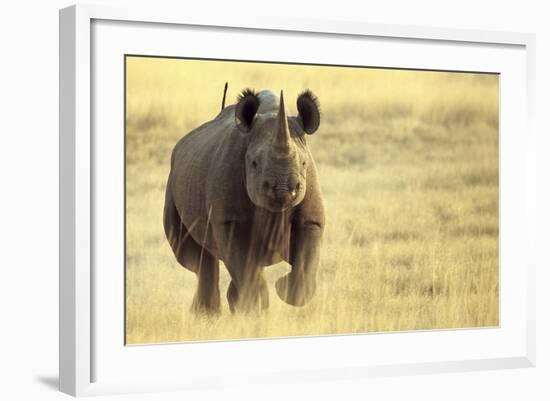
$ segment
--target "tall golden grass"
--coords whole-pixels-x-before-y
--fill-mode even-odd
[[[497,75],[229,62],[128,57],[126,67],[126,167],[127,243],[126,266],[126,342],[132,344],[203,340],[494,326],[499,324],[499,170],[498,161],[499,84]],[[228,105],[244,87],[284,90],[287,102],[308,87],[320,98],[322,113],[321,129],[307,140],[318,166],[327,214],[317,296],[304,308],[289,307],[275,296],[274,281],[290,269],[284,262],[265,270],[272,301],[268,312],[259,316],[231,315],[222,296],[222,314],[216,318],[195,316],[189,311],[196,284],[195,275],[178,265],[163,234],[162,218],[164,195],[171,150],[176,141],[196,126],[213,118],[220,110],[224,82],[229,82]],[[222,265],[220,288],[224,295],[230,279]]]

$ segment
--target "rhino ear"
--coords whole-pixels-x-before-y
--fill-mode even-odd
[[[257,112],[260,105],[259,99],[257,95],[253,90],[249,89],[245,89],[239,96],[237,105],[235,111],[235,122],[238,128],[243,132],[249,132],[251,129]]]
[[[318,128],[320,124],[320,110],[319,103],[317,98],[309,89],[300,94],[297,100],[297,107],[302,127],[307,134],[313,134]]]

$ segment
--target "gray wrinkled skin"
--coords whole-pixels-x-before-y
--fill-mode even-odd
[[[269,292],[263,276],[264,267],[284,260],[291,265],[291,272],[277,281],[276,290],[280,298],[291,305],[302,306],[314,295],[324,221],[324,208],[315,164],[306,142],[306,135],[314,132],[320,123],[317,101],[309,91],[298,97],[299,116],[289,118],[283,100],[267,90],[256,94],[245,91],[237,104],[226,107],[215,119],[200,126],[178,141],[173,151],[166,191],[164,222],[166,236],[179,263],[198,275],[198,288],[191,308],[198,312],[216,312],[220,310],[219,275],[219,260],[224,261],[232,279],[227,294],[231,311],[249,311],[268,308]]]

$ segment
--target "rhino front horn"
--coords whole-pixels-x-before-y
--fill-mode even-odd
[[[277,128],[276,128],[273,142],[273,146],[279,151],[283,152],[287,152],[290,147],[290,135],[284,102],[283,91],[281,90],[277,123]]]

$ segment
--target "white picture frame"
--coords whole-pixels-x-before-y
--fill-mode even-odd
[[[164,10],[156,8],[114,8],[107,6],[79,5],[60,10],[60,359],[59,364],[60,390],[74,396],[127,392],[206,388],[250,383],[287,382],[347,378],[356,379],[379,376],[525,367],[535,366],[535,296],[534,269],[536,165],[535,161],[534,104],[534,35],[522,33],[491,32],[406,26],[377,25],[360,22],[303,20],[269,17],[241,20],[213,15],[189,15],[183,10]],[[95,305],[94,292],[99,285],[107,302],[117,302],[121,289],[104,286],[104,275],[93,274],[99,256],[94,254],[94,242],[98,234],[95,190],[99,152],[103,163],[109,163],[108,143],[96,144],[93,132],[101,112],[92,101],[94,69],[102,67],[96,59],[104,47],[107,52],[121,52],[128,38],[115,32],[134,30],[131,35],[139,36],[140,30],[153,25],[159,28],[139,45],[149,47],[148,54],[156,45],[155,39],[172,35],[180,28],[191,27],[223,32],[231,31],[252,35],[256,32],[326,38],[333,36],[351,40],[384,40],[389,44],[400,41],[437,46],[442,52],[446,46],[453,46],[456,52],[490,48],[501,49],[504,55],[500,62],[510,61],[510,85],[515,85],[522,94],[512,101],[520,108],[502,107],[511,116],[509,123],[522,134],[507,136],[501,159],[501,199],[507,202],[501,210],[501,219],[506,219],[521,238],[502,232],[501,247],[516,240],[514,249],[501,253],[501,262],[519,260],[518,256],[523,255],[522,262],[516,266],[519,276],[510,276],[507,270],[501,272],[514,287],[503,285],[501,306],[511,319],[516,318],[517,327],[507,323],[493,330],[455,330],[439,334],[427,332],[391,334],[393,346],[410,341],[414,344],[438,344],[433,335],[477,348],[462,359],[460,345],[456,347],[457,356],[440,359],[418,357],[413,354],[404,359],[381,357],[370,362],[359,352],[346,359],[337,359],[339,350],[365,346],[365,335],[324,337],[299,340],[265,340],[233,342],[202,343],[186,351],[191,360],[221,352],[232,357],[241,355],[244,365],[263,353],[276,357],[283,349],[286,355],[316,354],[319,342],[328,350],[323,359],[295,365],[294,369],[283,369],[289,357],[275,361],[272,369],[241,366],[241,376],[233,377],[225,365],[211,374],[203,374],[199,363],[185,377],[157,375],[134,367],[141,361],[150,366],[158,366],[179,353],[178,345],[132,348],[129,353],[121,340],[116,351],[105,345],[119,338],[119,333],[98,335],[96,325],[107,326],[123,313],[117,304],[111,317],[101,313],[102,304]],[[436,65],[427,57],[418,68],[448,69],[452,59]],[[399,66],[401,54],[381,63],[389,67]],[[480,71],[500,72],[479,61]],[[380,342],[386,334],[368,336],[369,342]],[[127,367],[125,376],[115,374],[122,366]],[[107,361],[114,371],[103,374]],[[506,168],[508,162],[517,163],[514,170]],[[505,90],[500,101],[507,101],[509,92]],[[483,349],[484,344],[496,344],[494,349]],[[171,51],[168,44],[157,52]],[[505,120],[504,131],[511,132]],[[122,91],[116,84],[113,90]]]

